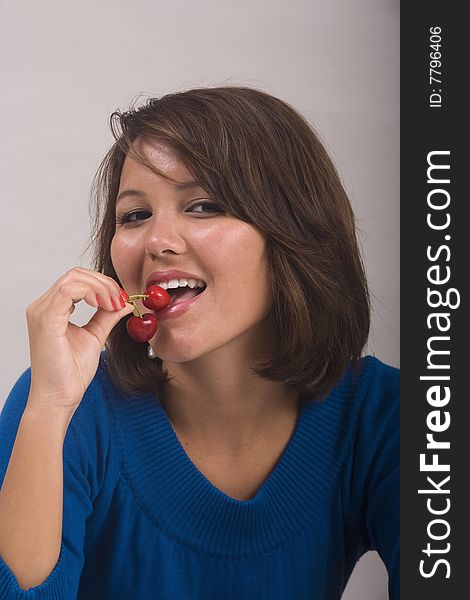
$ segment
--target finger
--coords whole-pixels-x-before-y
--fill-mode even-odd
[[[105,343],[105,342],[114,326],[123,318],[133,313],[134,307],[130,304],[126,303],[126,307],[117,311],[112,312],[99,310],[93,316],[88,323],[83,326],[84,329],[95,336],[99,341],[102,347]]]
[[[76,281],[62,284],[53,295],[47,308],[41,311],[42,314],[54,315],[59,316],[64,315],[68,315],[72,305],[84,300],[87,304],[95,308],[100,307],[107,311],[115,311],[110,298],[109,293],[106,288],[92,281]]]
[[[77,269],[74,269],[61,279],[62,283],[59,287],[56,286],[55,294],[59,292],[63,286],[80,282],[94,290],[94,297],[90,294],[89,296],[72,298],[72,302],[77,302],[83,299],[89,304],[94,307],[99,307],[109,311],[119,310],[122,308],[120,292],[120,287],[115,281],[108,277],[98,273],[95,275],[84,272]],[[50,305],[51,299],[48,300]]]
[[[33,301],[30,306],[34,313],[40,314],[43,311],[49,309],[52,300],[62,286],[76,282],[88,282],[91,287],[94,283],[95,295],[105,289],[102,287],[97,288],[95,279],[84,278],[82,274],[77,274],[76,272],[74,279],[70,270],[68,273],[62,276],[44,293]],[[94,307],[98,306],[95,300],[89,303]],[[79,299],[78,299],[71,300],[78,303]]]
[[[60,289],[64,285],[76,282],[87,282],[95,290],[95,294],[99,296],[97,301],[86,302],[95,307],[99,306],[108,310],[115,310],[121,308],[120,295],[120,288],[117,282],[113,279],[96,271],[75,267],[57,279],[51,287],[41,296],[33,302],[37,309],[49,307],[51,300]]]
[[[111,277],[106,275],[99,272],[78,267],[73,270],[77,273],[81,273],[88,276],[93,277],[102,285],[106,286],[109,291],[110,296],[114,304],[118,308],[122,308],[121,303],[121,298],[120,293],[121,289],[119,284]]]

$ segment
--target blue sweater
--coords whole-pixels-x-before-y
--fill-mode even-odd
[[[109,382],[104,351],[96,374],[71,421],[66,434],[63,453],[64,469],[63,534],[59,560],[45,582],[28,590],[21,590],[9,566],[0,558],[0,599],[100,600],[339,600],[357,560],[368,550],[377,550],[388,570],[390,598],[399,599],[399,371],[370,356],[362,358],[358,375],[349,370],[325,401],[303,406],[288,444],[279,461],[253,498],[242,502],[221,492],[202,475],[186,454],[157,398],[151,395],[123,395]],[[0,484],[4,478],[20,420],[29,394],[30,368],[16,382],[0,415]]]

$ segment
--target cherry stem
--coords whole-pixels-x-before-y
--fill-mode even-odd
[[[129,299],[125,301],[128,302],[133,305],[135,310],[137,310],[138,316],[140,318],[142,318],[142,315],[139,309],[139,308],[136,303],[132,300]]]
[[[136,299],[144,298],[148,298],[150,296],[146,294],[135,294],[137,295],[132,295],[127,298],[129,299],[126,299],[126,302],[131,302],[131,303]]]
[[[138,316],[140,318],[142,318],[142,315],[136,303],[135,302],[136,299],[147,298],[150,296],[146,294],[135,294],[137,295],[132,295],[128,297],[125,301],[126,302],[131,303],[134,307],[135,310],[137,310]]]
[[[128,297],[125,301],[133,305],[135,310],[137,310],[138,316],[140,318],[142,318],[142,315],[136,303],[135,302],[136,299],[149,298],[149,294],[135,294],[137,295],[132,295]]]

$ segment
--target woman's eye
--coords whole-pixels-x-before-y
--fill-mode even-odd
[[[192,205],[189,209],[193,210],[197,207],[204,207],[204,211],[194,211],[197,213],[202,214],[205,212],[222,212],[220,207],[216,204],[211,202],[196,202],[198,203]]]
[[[121,225],[138,223],[148,218],[153,214],[149,211],[145,210],[137,210],[116,217],[116,223]],[[216,204],[212,202],[207,202],[198,202],[189,207],[189,211],[198,214],[213,214],[222,212],[222,209]]]
[[[116,217],[116,223],[119,224],[133,223],[137,222],[141,220],[138,216],[144,215],[144,216],[143,219],[149,218],[145,216],[146,215],[151,215],[150,211],[136,211],[128,213],[123,215]]]

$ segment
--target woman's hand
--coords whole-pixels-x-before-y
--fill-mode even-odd
[[[28,306],[26,312],[30,347],[31,367],[31,384],[30,397],[34,398],[34,403],[74,412],[97,371],[101,351],[110,332],[120,319],[133,312],[133,306],[129,303],[122,309],[120,297],[120,287],[113,279],[96,271],[76,267],[69,271],[55,282],[50,289]],[[68,321],[75,308],[74,304],[84,299],[88,305],[99,308],[87,324],[80,327]]]

